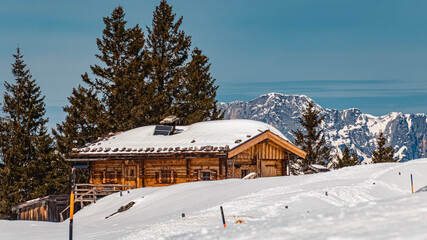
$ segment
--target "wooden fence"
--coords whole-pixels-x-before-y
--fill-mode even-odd
[[[80,204],[80,210],[86,205],[93,203],[96,203],[97,200],[108,195],[118,192],[124,191],[128,189],[132,189],[136,187],[131,185],[109,184],[76,184],[75,191],[75,204]],[[66,207],[60,214],[60,218],[61,222],[67,217],[69,216],[69,210],[70,206]]]

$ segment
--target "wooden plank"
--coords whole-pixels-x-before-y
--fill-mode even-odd
[[[139,165],[137,162],[136,167],[136,181],[137,179],[136,183],[136,187],[138,188],[141,187],[140,180],[140,178]]]
[[[243,151],[267,139],[268,139],[272,141],[276,144],[285,149],[305,159],[306,153],[300,149],[289,142],[268,130],[264,132],[236,147],[230,150],[227,154],[227,155],[229,159],[233,157]]]

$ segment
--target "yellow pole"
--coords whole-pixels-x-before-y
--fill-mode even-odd
[[[75,180],[76,176],[75,172],[75,168],[72,168],[72,176],[71,183],[72,187],[70,197],[70,215],[69,236],[69,240],[72,240],[73,238],[73,222],[74,204],[74,200]]]

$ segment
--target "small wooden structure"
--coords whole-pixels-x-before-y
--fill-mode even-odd
[[[301,169],[301,170],[305,175],[309,174],[313,174],[322,172],[326,172],[331,171],[324,166],[315,164],[311,164],[313,165],[309,165]]]
[[[163,125],[142,127],[118,134],[113,134],[90,143],[77,149],[73,149],[68,160],[76,162],[82,161],[89,162],[90,184],[116,184],[131,185],[137,188],[143,187],[162,186],[185,182],[213,180],[232,178],[241,178],[252,172],[261,177],[282,176],[287,175],[287,170],[290,159],[296,156],[304,158],[306,153],[291,143],[275,128],[265,123],[249,120],[220,120],[197,123],[189,126],[174,126]]]
[[[52,222],[61,222],[60,213],[69,206],[70,202],[69,195],[50,195],[45,197],[36,199],[30,200],[13,207],[12,210],[16,212],[19,220],[49,221]],[[68,218],[69,214],[70,213],[66,213],[64,217]]]
[[[12,211],[16,212],[18,220],[47,221],[52,222],[61,222],[68,218],[69,218],[70,199],[70,195],[50,195],[45,197],[35,199],[27,201],[16,206],[12,207]],[[99,199],[108,195],[128,189],[134,188],[135,186],[114,184],[99,185],[93,184],[76,184],[75,193],[75,205],[74,210],[76,212],[83,208],[86,204],[94,203]]]

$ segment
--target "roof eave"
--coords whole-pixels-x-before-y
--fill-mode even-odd
[[[292,153],[302,158],[305,158],[306,154],[306,152],[305,152],[294,145],[285,139],[282,138],[269,130],[267,130],[238,145],[231,149],[228,153],[228,158],[231,158],[242,152],[259,143],[260,142],[264,141],[266,139],[270,139],[280,146],[286,149]]]

